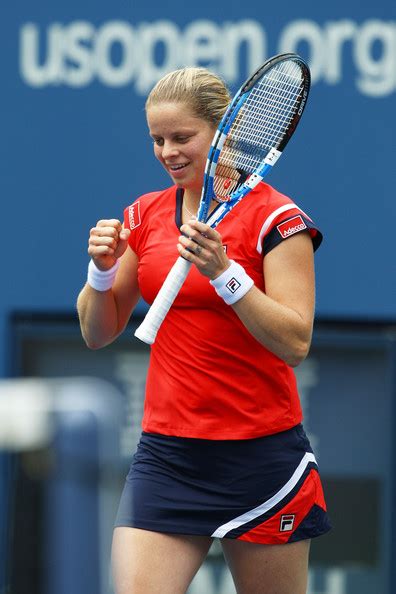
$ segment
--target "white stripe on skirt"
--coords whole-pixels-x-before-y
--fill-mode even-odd
[[[317,464],[314,454],[306,452],[292,476],[284,486],[272,497],[257,507],[239,516],[217,528],[211,537],[222,538],[229,532],[254,519],[267,512],[276,505],[287,495],[292,491],[302,476],[306,468],[311,461]]]

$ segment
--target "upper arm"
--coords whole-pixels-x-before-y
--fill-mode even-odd
[[[140,297],[140,292],[138,282],[138,257],[129,245],[120,260],[120,264],[115,281],[112,288],[113,293],[117,308],[118,322],[118,331],[122,332],[128,322],[132,312]]]
[[[300,232],[283,241],[268,253],[264,258],[263,264],[265,283],[265,293],[271,298],[295,311],[307,325],[307,329],[312,327],[315,302],[315,280],[313,247],[311,238],[308,232]]]

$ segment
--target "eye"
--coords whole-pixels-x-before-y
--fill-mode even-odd
[[[158,146],[163,146],[164,142],[162,138],[158,137],[153,137],[152,139],[154,144]]]
[[[187,142],[190,138],[190,136],[177,136],[175,139],[177,143],[183,144]]]

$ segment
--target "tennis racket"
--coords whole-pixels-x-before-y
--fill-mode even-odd
[[[226,215],[267,175],[279,158],[295,130],[305,107],[310,87],[310,71],[304,60],[296,54],[289,53],[275,56],[262,65],[242,86],[234,97],[220,123],[213,139],[206,162],[201,199],[197,215],[197,219],[215,228]],[[154,342],[161,324],[174,301],[190,270],[191,263],[179,256],[140,326],[135,330],[135,336],[150,345]],[[207,218],[212,199],[216,200],[222,204]]]

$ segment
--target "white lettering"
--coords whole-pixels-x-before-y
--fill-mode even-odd
[[[342,69],[344,44],[348,41],[353,41],[357,28],[356,24],[351,21],[345,20],[328,23],[325,28],[326,38],[325,50],[326,54],[323,60],[324,65],[323,74],[324,79],[330,84],[335,84],[339,83],[342,77]]]
[[[308,60],[311,72],[312,82],[316,82],[320,79],[323,69],[323,37],[320,27],[314,22],[306,20],[298,20],[289,24],[284,30],[281,35],[279,43],[279,53],[290,52],[300,52],[299,48],[301,44],[307,44],[309,51],[309,56]]]
[[[198,20],[188,26],[184,37],[185,41],[185,60],[187,64],[195,65],[199,64],[207,66],[210,70],[219,71],[219,59],[222,54],[222,37],[218,27],[215,23],[207,20]]]
[[[93,81],[95,74],[91,56],[92,48],[92,41],[94,38],[95,30],[92,24],[83,21],[73,23],[63,31],[63,44],[65,61],[68,67],[63,69],[62,81],[73,87],[82,87],[88,85]]]
[[[354,52],[354,56],[359,72],[360,76],[357,80],[357,87],[364,94],[372,96],[381,96],[388,95],[396,89],[396,26],[377,20],[370,20],[363,25],[355,45]],[[380,46],[379,57],[375,59],[373,55],[375,45]]]
[[[293,234],[297,233],[299,231],[306,229],[306,225],[303,223],[300,224],[281,231],[281,234],[283,238],[286,238]]]
[[[63,69],[63,32],[62,25],[55,23],[49,26],[47,33],[47,41],[46,52],[40,52],[40,43],[38,27],[32,23],[27,23],[21,27],[20,44],[20,69],[22,77],[26,83],[33,87],[40,87],[61,82]],[[46,57],[45,61],[41,64],[40,55],[45,53]]]
[[[237,23],[225,23],[221,35],[221,40],[223,55],[223,59],[220,72],[229,83],[235,83],[242,79],[244,79],[263,63],[267,54],[267,41],[265,31],[258,22],[251,20],[245,20]],[[241,73],[240,62],[241,50],[246,45],[246,64],[245,71]]]
[[[157,21],[156,23],[144,24],[140,26],[138,32],[140,52],[139,61],[140,67],[136,82],[136,88],[139,93],[144,94],[148,92],[158,79],[168,72],[179,67],[183,64],[183,44],[178,45],[182,34],[178,29],[176,24],[169,21]],[[162,61],[159,65],[156,53],[158,46],[163,48],[163,56]]]
[[[127,85],[131,80],[133,76],[135,68],[135,51],[133,30],[131,26],[124,22],[118,21],[111,21],[104,25],[99,31],[96,38],[95,51],[95,64],[98,77],[100,81],[109,86],[117,87]],[[117,45],[121,55],[121,59],[118,64],[114,64],[112,54],[112,52]]]
[[[187,65],[204,65],[222,75],[229,84],[240,82],[268,57],[266,31],[260,23],[250,19],[219,24],[206,18],[192,21],[182,30],[175,22],[167,20],[140,23],[134,26],[125,21],[109,21],[98,27],[86,21],[75,21],[68,24],[52,23],[43,31],[37,23],[25,23],[20,30],[19,68],[22,81],[34,88],[61,85],[76,87],[88,86],[96,80],[107,86],[116,87],[132,85],[138,94],[145,95],[160,77],[169,71]],[[298,19],[288,23],[278,34],[277,53],[295,52],[307,55],[313,83],[321,81],[334,86],[344,81],[355,84],[358,91],[364,95],[374,97],[386,96],[396,91],[396,23],[372,19],[359,23],[350,19],[342,19],[321,24],[309,19]]]

